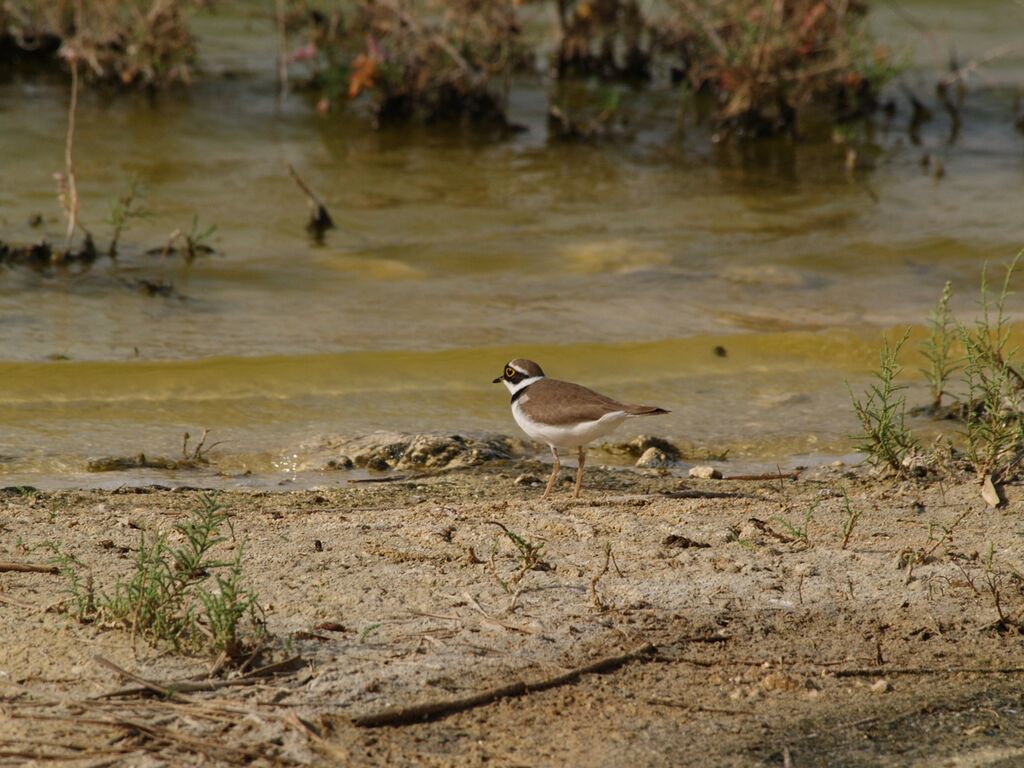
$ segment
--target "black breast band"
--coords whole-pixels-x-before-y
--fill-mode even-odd
[[[526,391],[533,384],[530,384],[517,390],[511,397],[511,403],[515,403],[521,395],[523,395]]]

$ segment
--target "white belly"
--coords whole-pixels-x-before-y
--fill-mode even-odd
[[[620,411],[607,414],[598,420],[572,425],[557,426],[544,424],[533,421],[523,412],[518,403],[512,403],[512,413],[517,423],[526,434],[533,439],[559,448],[573,448],[585,445],[610,433],[631,415]]]

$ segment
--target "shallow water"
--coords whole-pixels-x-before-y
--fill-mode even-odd
[[[1014,93],[1024,81],[1024,52],[1017,49],[986,65],[972,79],[961,133],[950,142],[950,123],[940,107],[915,144],[907,132],[907,110],[875,130],[853,178],[844,169],[844,149],[830,142],[770,143],[744,148],[713,145],[702,128],[638,131],[633,141],[573,147],[547,139],[542,82],[524,80],[513,90],[512,117],[528,130],[503,139],[438,127],[372,132],[356,115],[318,115],[305,95],[275,96],[273,33],[236,6],[202,21],[206,73],[191,89],[157,96],[82,94],[75,157],[85,221],[105,243],[107,203],[137,177],[146,187],[149,216],[124,234],[119,262],[100,261],[84,274],[0,269],[0,473],[19,483],[82,472],[87,456],[130,453],[175,454],[185,430],[225,441],[213,454],[226,470],[281,474],[301,462],[301,447],[324,435],[379,429],[514,432],[504,391],[489,384],[510,356],[532,356],[553,375],[583,382],[623,399],[656,403],[674,413],[636,428],[757,462],[846,453],[852,424],[844,381],[864,382],[882,332],[923,321],[947,278],[959,289],[958,308],[969,313],[983,262],[1009,260],[1024,242],[1019,190],[1024,182],[1024,136],[1013,128]],[[50,175],[62,167],[67,87],[58,79],[17,75],[0,80],[0,238],[21,243],[61,231]],[[930,100],[935,68],[944,66],[952,39],[963,63],[1011,40],[1009,16],[1024,22],[1024,8],[1005,2],[971,4],[932,1],[879,5],[873,22],[887,41],[913,43],[915,63],[901,80]],[[196,216],[201,226],[217,224],[212,244],[221,252],[190,265],[145,254]],[[322,197],[340,225],[318,246],[302,231],[307,207],[284,169],[290,161]],[[177,297],[149,298],[129,286],[138,277],[173,281]],[[625,94],[626,108],[673,111],[671,96]],[[937,181],[919,162],[926,151],[941,157],[947,174]],[[39,231],[27,223],[35,212],[47,218]]]

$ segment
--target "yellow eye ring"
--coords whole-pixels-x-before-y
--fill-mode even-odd
[[[517,372],[514,368],[510,367],[506,367],[505,372],[505,376],[508,378],[513,378]]]

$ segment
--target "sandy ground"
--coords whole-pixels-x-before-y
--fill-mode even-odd
[[[269,645],[259,665],[301,656],[295,666],[246,685],[167,698],[141,695],[102,697],[127,683],[96,658],[100,657],[155,682],[207,676],[211,660],[179,656],[140,642],[133,653],[129,632],[78,623],[68,612],[63,577],[47,573],[0,572],[0,765],[464,765],[535,766],[818,765],[1024,765],[1024,643],[1017,620],[1023,610],[1020,488],[1010,487],[1007,509],[989,510],[975,486],[882,482],[833,467],[790,481],[688,480],[655,471],[593,469],[583,499],[573,501],[565,484],[551,501],[540,500],[540,488],[513,482],[524,473],[544,477],[544,466],[524,460],[386,482],[289,492],[223,492],[219,498],[232,515],[236,543],[244,542],[246,578],[267,614]],[[128,572],[141,531],[168,530],[196,507],[200,491],[155,489],[30,493],[0,491],[0,561],[45,564],[47,542],[80,559],[101,588]],[[353,718],[411,704],[449,701],[508,683],[551,679],[581,664],[638,650],[641,654],[602,673],[414,724],[372,728],[355,725]],[[544,567],[520,574],[515,547],[495,522],[543,546]],[[858,517],[845,548],[841,545],[848,506]],[[599,581],[608,543],[615,558]]]

